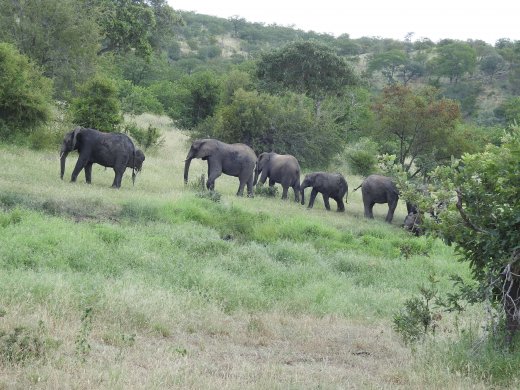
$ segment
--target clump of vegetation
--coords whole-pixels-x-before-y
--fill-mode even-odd
[[[255,186],[255,196],[267,197],[268,198],[278,197],[279,191],[278,187],[274,186],[270,186],[259,185]]]
[[[117,88],[115,82],[111,79],[102,75],[98,75],[84,83],[79,89],[79,96],[72,100],[70,108],[72,121],[76,124],[83,127],[95,129],[106,132],[113,132],[118,131],[123,119],[120,102],[117,95]]]
[[[138,146],[145,150],[152,148],[159,148],[164,144],[165,140],[158,128],[148,124],[148,129],[144,129],[140,127],[135,122],[131,122],[127,123],[123,126],[125,133],[129,134],[135,141]]]
[[[90,334],[92,329],[92,309],[93,308],[89,307],[85,309],[83,314],[81,318],[81,324],[75,342],[76,348],[76,352],[79,358],[84,361],[90,352],[91,348],[89,341]]]
[[[436,285],[438,282],[434,275],[429,275],[429,286],[419,286],[420,296],[406,300],[404,306],[399,312],[395,314],[393,320],[394,326],[394,330],[400,334],[406,344],[411,345],[423,339],[428,333],[434,333],[437,326],[436,320],[440,318],[440,314],[433,309],[432,305],[435,299],[438,298],[438,291]]]
[[[348,166],[352,174],[357,175],[367,176],[376,172],[377,170],[377,163],[378,147],[377,143],[367,138],[362,138],[351,146],[347,146],[345,153]]]
[[[19,326],[7,331],[0,329],[0,362],[11,364],[22,364],[28,361],[42,359],[47,355],[48,347],[43,322],[40,321],[38,328],[34,329],[29,327]]]
[[[18,135],[32,132],[50,119],[52,103],[52,81],[42,75],[41,70],[25,56],[21,54],[13,45],[6,43],[0,43],[0,83],[2,89],[0,93],[0,132],[0,139],[12,139]]]

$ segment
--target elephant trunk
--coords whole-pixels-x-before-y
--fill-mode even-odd
[[[185,160],[184,177],[184,181],[186,185],[188,182],[188,175],[191,162],[192,158],[191,159],[190,154],[187,159]]]
[[[300,192],[301,200],[301,204],[304,205],[305,203],[304,192],[307,187],[307,185],[302,183],[300,186]]]
[[[62,148],[62,150],[60,154],[60,178],[63,179],[65,168],[65,161],[68,155],[68,151],[67,151]]]

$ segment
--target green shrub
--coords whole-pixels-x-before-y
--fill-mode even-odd
[[[357,175],[367,176],[377,171],[377,154],[378,156],[377,144],[373,141],[367,138],[361,138],[358,142],[346,148],[345,155],[346,160],[352,174]]]
[[[0,330],[0,361],[4,363],[17,364],[22,364],[30,360],[43,359],[46,355],[47,349],[46,337],[45,337],[43,324],[41,321],[37,329],[27,327],[19,326],[7,331],[3,330]]]
[[[122,105],[123,112],[136,115],[140,115],[146,112],[161,115],[164,111],[162,104],[154,95],[150,89],[140,86],[133,85],[130,81],[126,80],[119,85],[119,95]]]
[[[6,43],[0,43],[0,139],[9,139],[19,134],[26,134],[34,130],[49,120],[51,114],[52,96],[52,81],[44,77],[39,69],[31,63],[27,57],[20,54],[14,46]]]
[[[255,196],[268,197],[277,197],[279,192],[278,187],[274,186],[270,186],[258,185],[255,188]]]
[[[146,151],[147,149],[152,148],[159,148],[164,144],[165,140],[161,133],[159,129],[151,125],[149,125],[147,129],[140,128],[135,122],[125,123],[123,131],[131,136],[135,141],[138,146]]]
[[[119,126],[123,120],[115,82],[112,80],[103,76],[96,76],[88,81],[79,88],[79,97],[73,100],[70,108],[72,120],[77,125],[102,131],[109,132],[114,132],[119,130]]]

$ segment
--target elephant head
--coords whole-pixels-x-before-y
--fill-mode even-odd
[[[65,168],[65,161],[67,157],[70,152],[77,149],[77,138],[79,134],[83,128],[77,126],[74,130],[66,134],[63,140],[60,153],[60,166],[61,170],[60,175],[61,179],[63,179]]]
[[[213,140],[205,139],[200,139],[202,140],[197,140],[193,142],[187,156],[185,161],[184,178],[185,183],[189,182],[188,181],[188,177],[189,169],[191,162],[192,158],[199,158],[203,160],[207,160],[210,155],[216,151],[216,146]]]
[[[253,185],[257,185],[258,177],[260,173],[263,170],[270,160],[272,156],[272,153],[264,152],[258,156],[258,157],[256,165],[254,178]]]
[[[301,204],[304,205],[305,203],[304,193],[306,188],[314,186],[315,179],[315,175],[311,174],[307,174],[304,178],[305,179],[301,182],[300,187]]]
[[[144,154],[140,149],[136,149],[135,151],[134,162],[131,167],[132,168],[134,168],[136,172],[137,172],[141,171],[143,163],[145,159],[145,155]]]

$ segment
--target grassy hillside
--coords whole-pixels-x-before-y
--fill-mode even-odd
[[[114,171],[95,166],[92,185],[85,184],[83,173],[75,184],[59,180],[58,152],[37,152],[12,146],[0,146],[0,265],[0,388],[296,388],[372,388],[391,387],[414,388],[485,388],[490,384],[475,373],[453,375],[443,351],[434,352],[423,345],[413,356],[392,329],[392,316],[434,272],[440,280],[439,289],[444,292],[452,288],[448,275],[469,276],[466,265],[456,262],[451,249],[432,239],[411,237],[399,228],[406,207],[400,205],[392,225],[384,224],[385,206],[376,206],[376,221],[364,220],[360,192],[351,193],[346,213],[326,212],[320,198],[311,211],[296,203],[258,196],[253,199],[235,197],[237,179],[223,176],[216,181],[216,189],[223,195],[218,203],[197,196],[197,192],[182,183],[183,164],[188,148],[185,136],[170,127],[165,118],[142,116],[137,120],[165,129],[166,144],[159,150],[148,155],[134,188],[127,173],[120,190],[110,189]],[[440,320],[439,338],[447,341],[460,333],[449,316]],[[194,181],[206,171],[206,162],[193,160],[189,178]],[[458,324],[479,324],[479,308],[458,318]],[[65,177],[71,174],[76,156],[69,156]],[[351,189],[358,185],[362,178],[346,176]]]

